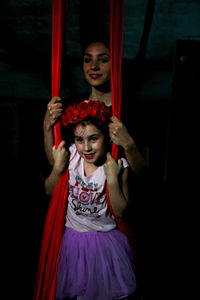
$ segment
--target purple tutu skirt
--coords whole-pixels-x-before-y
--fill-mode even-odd
[[[56,299],[72,299],[76,296],[78,300],[104,300],[119,299],[132,294],[136,291],[136,279],[134,269],[134,264],[131,249],[127,239],[125,235],[117,229],[107,232],[87,232],[81,233],[66,227],[62,240],[60,252],[57,278],[56,293]]]

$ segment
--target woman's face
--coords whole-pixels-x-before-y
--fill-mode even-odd
[[[91,43],[86,49],[84,53],[83,68],[84,75],[85,79],[91,86],[96,87],[100,86],[110,81],[110,50],[103,44],[105,43],[98,42],[94,42],[96,43]]]

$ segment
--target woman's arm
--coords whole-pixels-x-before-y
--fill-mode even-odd
[[[53,126],[57,121],[60,117],[63,111],[61,100],[61,98],[59,97],[53,97],[49,103],[48,103],[46,112],[43,124],[44,140],[44,147],[47,158],[51,166],[53,166],[54,160],[52,153],[52,148],[54,144],[53,127]]]
[[[61,142],[56,150],[54,145],[53,148],[53,152],[52,150],[54,161],[53,168],[50,174],[46,180],[45,179],[45,184],[46,194],[48,195],[52,195],[55,188],[61,176],[64,172],[66,169],[69,159],[69,152],[65,147],[65,143],[66,142],[62,141]]]
[[[115,161],[112,157],[110,153],[108,153],[107,156],[107,160],[105,164],[104,165],[104,171],[106,175],[107,179],[108,189],[110,200],[111,205],[114,212],[117,217],[122,217],[127,206],[129,200],[128,189],[128,168],[122,168],[122,162],[121,160]]]
[[[147,164],[145,160],[138,149],[136,144],[134,140],[130,135],[127,130],[124,124],[114,116],[110,118],[112,122],[109,125],[110,138],[116,145],[121,146],[124,150],[125,155],[128,162],[131,168],[136,175],[142,175],[146,169],[147,168]]]

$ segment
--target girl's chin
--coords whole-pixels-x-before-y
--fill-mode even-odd
[[[94,156],[96,155],[91,156],[93,155],[90,156],[88,155],[84,155],[82,156],[87,163],[89,163],[94,164],[94,165],[99,167],[100,166],[101,166],[105,163],[106,159],[106,157],[105,156],[98,158]]]

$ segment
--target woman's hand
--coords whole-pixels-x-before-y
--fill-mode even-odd
[[[56,123],[58,119],[61,115],[63,111],[61,100],[61,98],[59,97],[53,97],[47,106],[46,112],[43,123],[44,137],[44,146],[46,155],[48,160],[51,166],[52,165],[53,167],[54,161],[52,154],[52,149],[54,141],[53,136],[53,130],[52,126]]]
[[[53,154],[54,162],[54,168],[53,166],[54,172],[56,172],[58,174],[62,174],[65,170],[67,164],[69,160],[69,152],[65,147],[65,141],[61,141],[57,149],[55,149],[55,145],[54,145],[52,150]]]
[[[53,97],[50,101],[47,106],[46,115],[45,113],[45,118],[44,122],[50,126],[53,126],[58,120],[61,116],[63,111],[62,103],[61,102],[61,98],[59,97]]]
[[[122,167],[122,163],[121,159],[118,159],[118,161],[115,161],[115,160],[108,151],[107,156],[107,160],[104,165],[104,171],[107,178],[107,182],[110,183],[116,183],[118,181],[118,177],[121,171]]]
[[[134,145],[134,141],[130,135],[129,134],[125,126],[117,117],[113,116],[111,118],[111,122],[109,125],[109,131],[110,137],[113,143],[114,143],[118,146],[122,146],[125,150],[129,147],[133,145]]]

